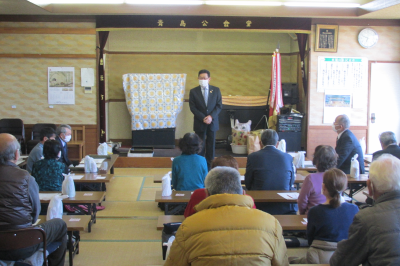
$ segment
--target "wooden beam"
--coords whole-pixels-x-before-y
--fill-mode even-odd
[[[76,59],[96,59],[96,55],[94,54],[0,54],[0,58],[57,58]]]
[[[0,34],[70,34],[89,35],[95,35],[96,33],[96,29],[94,28],[24,28],[9,27],[5,28],[0,28]]]
[[[119,157],[116,162],[115,161],[114,167],[119,168],[171,168],[172,166],[172,162],[170,157]],[[247,163],[247,157],[236,157],[234,158],[238,161],[239,167],[240,168],[245,168]]]
[[[272,53],[244,53],[224,52],[122,52],[104,51],[104,54],[121,55],[131,55],[135,54],[148,55],[233,55],[238,56],[236,55],[253,56],[271,56],[274,54]],[[281,53],[281,56],[291,56],[299,54],[299,52],[294,52],[290,53]]]
[[[50,15],[1,15],[0,17],[0,21],[15,22],[78,22],[95,23],[96,19],[94,15],[58,15],[54,16]]]

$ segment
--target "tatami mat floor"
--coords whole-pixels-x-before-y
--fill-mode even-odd
[[[115,170],[115,176],[113,181],[107,185],[107,194],[106,201],[101,204],[107,208],[97,213],[97,223],[92,226],[92,233],[81,232],[80,253],[74,257],[74,266],[121,265],[119,266],[129,265],[148,266],[163,265],[161,249],[161,231],[156,231],[157,218],[164,213],[159,209],[154,201],[155,192],[161,189],[161,184],[157,184],[153,183],[153,175],[164,174],[171,170],[166,168],[120,168]],[[288,250],[288,256],[304,256],[306,249],[302,248]],[[64,266],[69,266],[68,255]]]
[[[121,169],[115,169],[115,176],[111,183],[107,184],[107,192],[106,201],[101,204],[107,208],[97,213],[97,223],[92,226],[92,233],[81,232],[80,254],[76,255],[74,259],[74,265],[78,266],[83,265],[87,266],[96,265],[163,265],[161,249],[161,232],[156,230],[157,220],[158,216],[163,214],[154,201],[155,190],[161,190],[161,184],[153,184],[153,174],[166,174],[170,169],[119,168]],[[65,265],[69,265],[68,258]]]

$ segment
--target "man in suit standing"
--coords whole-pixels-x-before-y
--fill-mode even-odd
[[[245,178],[246,189],[251,190],[291,190],[293,184],[295,179],[295,175],[293,167],[293,160],[292,156],[277,149],[279,137],[276,131],[268,129],[262,133],[261,140],[264,147],[259,151],[251,153],[247,159]],[[297,204],[287,203],[257,203],[256,205],[257,209],[267,212],[272,215],[285,214],[295,214],[297,210]]]
[[[335,121],[332,126],[334,131],[338,134],[335,150],[338,155],[337,168],[341,170],[346,174],[350,174],[351,162],[352,157],[356,154],[359,154],[357,159],[359,163],[360,174],[365,174],[364,165],[364,161],[363,152],[361,146],[359,142],[355,136],[349,129],[350,125],[350,121],[347,115],[342,114],[336,117]]]
[[[56,140],[60,142],[62,148],[61,151],[61,156],[59,160],[61,162],[65,164],[65,168],[64,173],[67,174],[69,173],[69,166],[73,163],[69,160],[68,155],[68,149],[67,144],[71,139],[71,135],[72,131],[70,126],[65,124],[61,124],[56,130]]]
[[[382,149],[381,151],[376,151],[378,152],[373,153],[373,161],[377,159],[380,155],[387,153],[392,155],[400,159],[400,148],[397,144],[397,142],[396,137],[394,133],[390,131],[380,133],[379,138]]]
[[[190,110],[194,115],[194,124],[193,128],[196,134],[200,137],[203,142],[202,150],[198,153],[206,158],[208,169],[210,169],[212,160],[214,159],[215,149],[215,135],[219,128],[218,116],[222,108],[222,96],[219,88],[208,84],[211,78],[208,70],[203,69],[199,71],[198,76],[199,83],[200,85],[190,90],[189,101]]]

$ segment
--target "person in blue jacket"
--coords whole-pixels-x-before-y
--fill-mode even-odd
[[[174,159],[172,165],[172,188],[178,191],[193,191],[200,188],[204,188],[204,181],[208,171],[207,163],[205,158],[197,154],[201,149],[202,142],[198,135],[194,133],[186,133],[183,138],[180,139],[179,144],[182,154]]]

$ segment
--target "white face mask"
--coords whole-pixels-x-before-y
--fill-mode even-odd
[[[69,142],[71,139],[71,135],[67,136],[66,135],[64,141],[67,142]]]
[[[199,80],[199,84],[202,88],[207,87],[208,83],[208,80]]]
[[[337,129],[335,128],[335,124],[332,124],[333,131],[336,132],[337,132]]]

